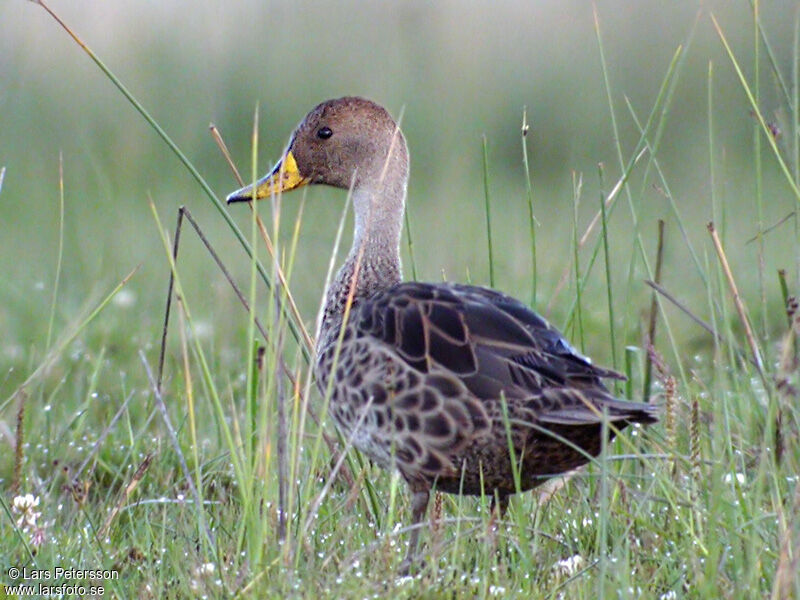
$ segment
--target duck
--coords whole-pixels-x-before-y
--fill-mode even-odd
[[[524,303],[492,288],[455,283],[402,281],[400,247],[409,175],[409,152],[402,130],[383,106],[362,97],[344,97],[323,102],[311,110],[295,129],[281,158],[263,178],[226,196],[228,204],[263,199],[309,185],[329,185],[351,193],[355,224],[351,249],[325,293],[316,343],[314,373],[320,393],[329,403],[329,413],[345,439],[383,469],[398,471],[411,490],[411,524],[404,570],[415,562],[419,535],[432,491],[490,497],[501,514],[512,494],[527,491],[590,462],[615,435],[630,425],[655,423],[659,417],[656,405],[617,399],[602,380],[626,378],[613,370],[596,366],[578,351],[551,324]]]

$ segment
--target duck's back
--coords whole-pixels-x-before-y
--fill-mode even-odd
[[[425,486],[436,480],[438,489],[449,492],[474,494],[499,492],[502,496],[517,491],[509,448],[509,435],[521,477],[520,490],[528,489],[551,477],[584,464],[601,451],[604,414],[614,430],[635,422],[655,422],[655,409],[649,405],[615,400],[600,379],[622,375],[596,367],[574,350],[558,331],[521,302],[488,288],[451,284],[401,283],[356,302],[342,331],[340,319],[323,323],[316,375],[323,394],[330,393],[330,411],[347,438],[385,468],[397,467],[410,483]]]

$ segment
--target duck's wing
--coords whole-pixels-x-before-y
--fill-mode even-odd
[[[485,402],[504,398],[510,403],[527,405],[527,411],[539,421],[566,424],[597,423],[604,412],[614,420],[655,421],[653,409],[648,405],[615,400],[601,382],[601,378],[625,379],[621,374],[595,366],[575,350],[554,327],[524,304],[508,296],[483,287],[449,284],[402,283],[378,294],[360,304],[355,325],[359,336],[368,336],[378,343],[387,345],[394,354],[418,372],[437,376],[436,381],[458,381],[469,390],[471,396]]]

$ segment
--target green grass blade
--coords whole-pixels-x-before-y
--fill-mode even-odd
[[[489,171],[488,142],[485,134],[482,139],[483,175],[486,225],[489,269],[489,285],[494,288],[495,283],[493,249],[491,219],[491,202],[489,188]]]

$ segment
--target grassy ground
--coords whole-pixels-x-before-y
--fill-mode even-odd
[[[413,578],[399,578],[410,510],[403,482],[344,448],[329,424],[309,371],[307,341],[335,242],[344,194],[319,190],[285,197],[280,208],[262,202],[263,233],[243,206],[227,226],[208,200],[216,196],[200,177],[224,162],[202,157],[196,176],[159,141],[170,179],[193,179],[190,208],[210,230],[267,335],[262,335],[191,231],[183,230],[162,392],[155,384],[174,212],[156,178],[153,206],[138,197],[136,209],[107,176],[102,122],[87,134],[86,155],[64,157],[63,183],[72,171],[93,172],[106,200],[76,198],[67,184],[31,213],[43,220],[37,235],[47,252],[4,254],[0,306],[3,351],[0,368],[0,583],[18,583],[10,569],[106,569],[117,575],[80,580],[115,597],[532,598],[797,598],[800,594],[800,460],[796,349],[800,314],[787,315],[787,296],[796,295],[800,258],[800,228],[793,216],[800,201],[797,25],[788,44],[759,19],[735,27],[704,14],[659,59],[647,93],[630,98],[613,84],[623,59],[607,55],[609,32],[598,24],[593,33],[594,79],[608,148],[582,173],[568,158],[544,163],[534,120],[528,137],[516,132],[513,146],[489,140],[484,166],[480,137],[475,137],[464,179],[450,182],[460,163],[430,162],[436,146],[423,146],[414,165],[407,236],[404,254],[407,276],[488,282],[536,305],[579,347],[630,375],[618,394],[639,400],[650,394],[665,407],[661,425],[626,432],[593,464],[553,488],[517,496],[502,522],[493,521],[485,498],[438,497],[423,535],[427,566]],[[0,188],[9,249],[25,247],[24,216],[9,208],[32,201],[18,184]],[[316,97],[285,117],[265,108],[280,143]],[[702,55],[702,77],[690,77],[695,37],[715,41],[715,62]],[[404,115],[412,145],[437,119]],[[279,281],[275,263],[266,251],[268,234],[289,285],[272,294],[265,283]],[[131,142],[128,166],[139,179],[151,170]],[[746,152],[730,147],[728,135],[744,122]],[[738,97],[743,118],[730,118],[730,96]],[[451,139],[459,134],[457,118],[441,124]],[[656,295],[643,281],[657,279],[669,295]],[[692,87],[692,117],[686,119],[685,88]],[[295,298],[302,318],[279,309]],[[652,315],[655,319],[654,354],[647,351]],[[522,106],[507,107],[519,131]],[[257,261],[248,261],[241,245],[254,247]],[[130,121],[143,129],[150,118],[139,114]],[[702,163],[701,169],[674,168],[685,161]],[[124,103],[119,89],[102,102]],[[343,244],[348,245],[349,215],[344,216]],[[572,189],[547,186],[572,178]],[[102,80],[112,90],[116,70]],[[658,218],[666,222],[660,244]]]

